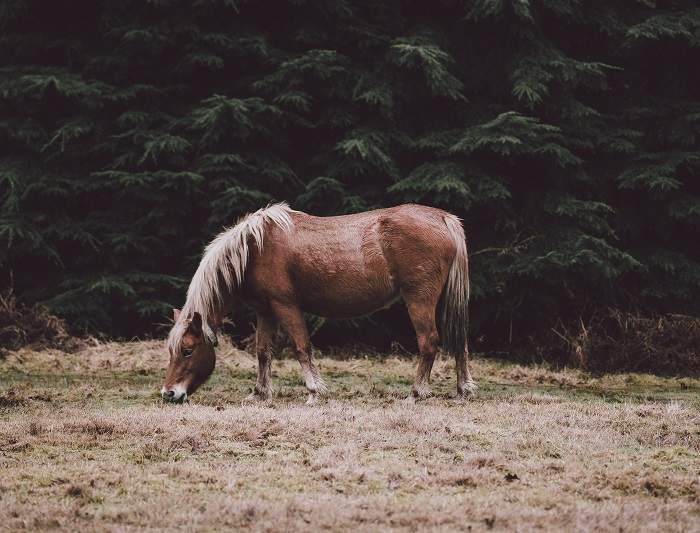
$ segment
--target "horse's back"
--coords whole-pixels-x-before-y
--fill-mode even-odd
[[[445,217],[453,216],[441,209],[415,204],[405,204],[399,206],[346,215],[327,217],[317,217],[297,212],[293,218],[295,227],[291,242],[298,254],[317,259],[321,263],[344,264],[357,269],[361,268],[370,273],[375,273],[382,268],[390,270],[393,276],[401,276],[401,271],[415,267],[423,268],[454,256],[454,246],[445,223]]]
[[[257,286],[270,297],[284,297],[295,301],[306,311],[324,316],[337,317],[350,317],[370,313],[388,304],[404,293],[416,290],[431,294],[442,289],[454,254],[454,246],[447,231],[444,220],[449,214],[442,210],[415,204],[409,204],[354,214],[328,217],[318,217],[299,212],[291,212],[293,227],[287,234],[278,228],[266,236],[263,252],[255,262]]]

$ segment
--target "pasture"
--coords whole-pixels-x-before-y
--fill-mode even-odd
[[[74,353],[20,350],[0,359],[0,530],[138,530],[243,528],[264,531],[291,530],[507,530],[691,531],[700,523],[700,381],[635,374],[595,377],[575,370],[559,371],[474,359],[471,370],[481,389],[472,401],[455,401],[453,361],[440,357],[433,372],[434,397],[415,404],[406,403],[417,358],[371,355],[319,357],[318,365],[330,388],[330,397],[316,406],[304,406],[306,395],[295,359],[284,358],[273,361],[274,402],[267,404],[242,404],[256,378],[253,357],[226,344],[220,347],[217,368],[211,380],[185,405],[164,405],[159,396],[166,360],[161,342],[93,344]]]

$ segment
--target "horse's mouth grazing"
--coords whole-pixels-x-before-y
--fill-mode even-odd
[[[174,403],[179,404],[186,402],[188,398],[187,391],[182,387],[177,385],[170,389],[166,389],[164,386],[161,390],[161,396],[164,402]]]

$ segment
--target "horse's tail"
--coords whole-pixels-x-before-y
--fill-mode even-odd
[[[456,247],[456,251],[442,295],[441,338],[442,348],[451,355],[462,355],[467,349],[469,285],[469,272],[467,248],[464,231],[460,219],[453,215],[445,215],[444,220],[450,235]]]

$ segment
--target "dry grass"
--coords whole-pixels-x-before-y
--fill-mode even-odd
[[[0,365],[0,529],[78,529],[119,530],[187,528],[205,530],[235,528],[259,530],[321,529],[493,530],[571,529],[697,531],[700,517],[700,381],[630,374],[594,378],[579,371],[558,371],[476,360],[473,370],[482,392],[469,403],[452,400],[454,381],[451,361],[438,361],[434,376],[435,398],[415,405],[403,404],[416,361],[393,357],[321,358],[320,366],[331,388],[332,398],[316,407],[303,406],[305,395],[294,360],[275,361],[276,400],[270,405],[241,405],[241,401],[253,381],[253,358],[230,347],[224,348],[214,379],[185,406],[161,405],[157,395],[165,362],[161,343],[96,344],[71,355],[56,350],[12,352]]]

